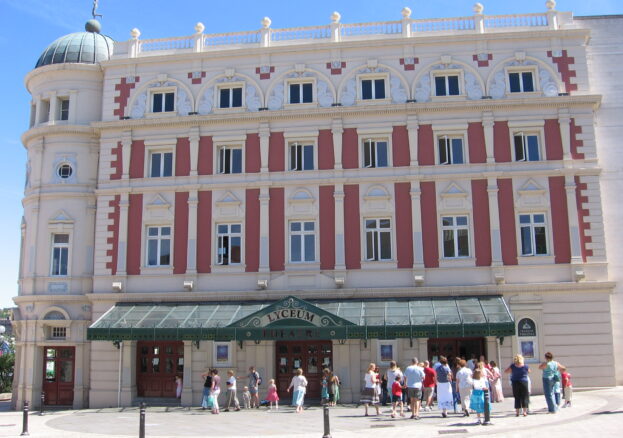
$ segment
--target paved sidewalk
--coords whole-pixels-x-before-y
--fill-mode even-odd
[[[512,398],[493,405],[492,426],[478,426],[474,415],[464,418],[458,414],[442,419],[438,411],[423,413],[420,420],[390,418],[388,407],[381,408],[382,416],[363,417],[363,408],[344,406],[330,409],[332,438],[379,437],[386,438],[411,436],[424,437],[453,436],[482,436],[505,437],[548,436],[548,438],[585,436],[597,433],[602,437],[620,436],[623,423],[623,387],[574,393],[574,406],[553,415],[546,414],[544,396],[533,396],[532,401],[532,416],[515,418]],[[224,413],[214,415],[196,408],[173,408],[149,407],[146,416],[146,437],[237,437],[244,438],[260,436],[274,437],[321,438],[323,434],[323,415],[321,407],[310,407],[300,414],[295,414],[291,407],[282,407],[277,413],[265,409]],[[47,412],[41,417],[36,411],[31,414],[29,424],[30,435],[34,437],[61,438],[93,438],[104,437],[125,438],[138,435],[139,414],[137,408],[95,409]],[[21,412],[0,412],[0,436],[19,436],[21,429]]]

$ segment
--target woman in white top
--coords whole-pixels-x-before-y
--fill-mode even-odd
[[[460,360],[459,362],[460,370],[456,374],[456,379],[459,392],[460,396],[461,403],[464,416],[469,416],[470,403],[470,399],[472,394],[473,385],[472,380],[472,372],[467,365],[465,360]]]
[[[368,406],[371,404],[375,406],[377,416],[380,414],[379,407],[379,394],[376,390],[376,385],[379,380],[378,375],[375,371],[376,366],[374,363],[370,363],[367,371],[364,377],[365,384],[361,396],[360,402],[364,404],[365,410],[365,416],[368,416]]]
[[[299,368],[295,371],[295,375],[292,379],[287,391],[289,394],[290,388],[294,388],[293,397],[293,403],[296,407],[296,413],[302,412],[303,408],[304,397],[306,392],[307,383],[307,379],[303,376],[303,372],[301,368]]]

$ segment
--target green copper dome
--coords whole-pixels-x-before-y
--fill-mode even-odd
[[[73,33],[59,38],[49,45],[39,58],[35,68],[51,64],[70,63],[76,63],[95,64],[109,59],[113,52],[114,41],[109,37],[100,34],[100,23],[96,20],[89,20],[85,26],[86,31]]]

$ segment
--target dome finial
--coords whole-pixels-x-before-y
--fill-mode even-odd
[[[99,34],[101,31],[101,25],[99,21],[95,19],[91,19],[86,22],[85,27],[86,32],[97,33]]]
[[[92,16],[94,20],[98,17],[102,18],[103,17],[101,14],[97,14],[98,2],[98,0],[93,0]]]

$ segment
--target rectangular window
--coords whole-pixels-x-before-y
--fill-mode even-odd
[[[167,226],[160,227],[148,227],[147,232],[147,266],[169,266],[171,259],[171,227]]]
[[[315,253],[315,223],[310,221],[298,222],[290,222],[290,262],[313,262],[316,260]]]
[[[366,219],[365,222],[366,244],[366,260],[371,261],[376,261],[391,260],[392,256],[391,245],[391,219]]]
[[[51,273],[52,276],[67,276],[68,272],[69,239],[69,234],[53,234],[52,239],[52,250]]]
[[[540,161],[539,138],[537,134],[528,134],[521,132],[523,133],[515,133],[514,136],[515,161]]]
[[[289,170],[295,171],[310,170],[314,170],[314,149],[313,145],[306,145],[298,143],[291,143],[289,150]]]
[[[519,215],[520,228],[522,252],[521,251],[521,256],[547,255],[547,240],[546,229],[545,214],[539,213],[537,214],[523,214]]]
[[[435,81],[435,96],[451,96],[460,94],[459,87],[459,75],[437,75],[434,77]]]
[[[464,164],[463,139],[459,137],[440,136],[438,140],[439,164]]]
[[[530,70],[526,72],[515,72],[509,73],[509,78],[510,92],[513,93],[527,92],[531,92],[535,91],[534,86],[533,74]]]
[[[69,99],[65,98],[63,99],[59,99],[59,120],[63,121],[67,121],[69,118],[69,106],[70,102]]]
[[[293,104],[304,103],[309,103],[313,102],[313,83],[294,83],[289,85],[289,103]]]
[[[364,100],[385,99],[385,79],[365,79],[361,81],[361,98]]]
[[[53,339],[65,339],[66,337],[66,327],[51,327],[51,336],[49,336]]]
[[[217,224],[217,264],[222,265],[226,265],[241,264],[241,224]]]
[[[219,108],[235,108],[242,107],[242,87],[230,87],[226,88],[220,88],[220,93]]]
[[[448,258],[469,257],[469,225],[467,216],[442,216],[443,248],[443,257]]]
[[[238,147],[233,147],[223,146],[218,149],[218,173],[223,174],[229,174],[242,173],[242,149]]]
[[[364,167],[369,168],[384,167],[388,167],[388,146],[387,141],[380,141],[368,139],[364,141],[363,147]]]
[[[150,166],[150,177],[168,177],[172,176],[173,162],[173,152],[155,152],[150,155],[151,159]]]
[[[170,112],[174,111],[174,100],[175,92],[158,92],[153,94],[153,101],[152,112],[156,113],[161,112]]]

